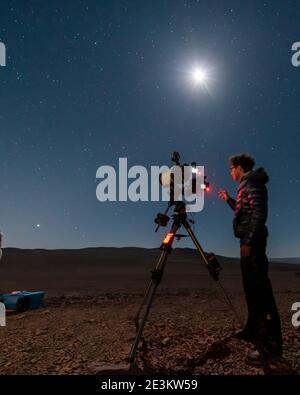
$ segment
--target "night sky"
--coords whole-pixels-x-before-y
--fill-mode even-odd
[[[184,162],[195,161],[204,167],[213,189],[206,197],[204,211],[194,215],[196,222],[195,231],[204,248],[223,255],[238,256],[238,242],[232,235],[232,211],[217,196],[218,188],[225,187],[233,197],[238,186],[231,180],[228,168],[228,157],[233,153],[248,152],[255,157],[257,166],[263,166],[269,174],[269,241],[268,252],[271,257],[300,256],[299,227],[300,165],[299,161],[300,131],[300,68],[291,66],[292,44],[300,40],[300,1],[181,1],[177,0],[103,1],[10,1],[0,0],[0,39],[7,47],[7,66],[0,68],[0,176],[0,224],[4,237],[5,246],[24,248],[79,248],[93,246],[126,246],[159,247],[164,231],[155,234],[154,219],[157,213],[165,210],[166,202],[138,202],[100,203],[96,198],[96,169],[102,165],[117,166],[119,157],[128,157],[128,165],[170,165],[170,155],[175,150],[180,151]],[[187,82],[186,76],[195,64],[203,64],[210,74],[207,89],[196,89]],[[175,246],[192,246],[185,239]]]

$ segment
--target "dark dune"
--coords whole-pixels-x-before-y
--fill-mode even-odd
[[[89,294],[107,292],[115,292],[138,293],[143,292],[151,276],[150,272],[155,265],[160,253],[159,249],[147,249],[130,247],[126,248],[109,248],[102,247],[77,250],[47,250],[43,249],[27,250],[8,248],[3,250],[3,258],[0,265],[0,293],[9,292],[13,290],[44,290],[51,296],[75,294]],[[167,263],[163,279],[159,291],[198,290],[210,290],[214,285],[197,251],[190,249],[174,249]],[[281,262],[270,262],[270,274],[275,291],[290,292],[299,291],[299,283],[300,265]],[[241,292],[241,285],[240,271],[238,259],[234,258],[218,257],[223,269],[221,273],[221,279],[231,292]]]

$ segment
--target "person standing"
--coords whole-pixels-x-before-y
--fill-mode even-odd
[[[253,170],[255,163],[254,159],[247,154],[240,154],[229,157],[230,173],[233,180],[239,183],[236,200],[230,197],[224,188],[219,191],[219,197],[228,203],[234,213],[233,227],[235,236],[240,239],[240,258],[243,284],[248,312],[248,318],[245,328],[235,334],[236,338],[248,341],[253,341],[257,348],[246,357],[246,363],[255,366],[262,366],[271,358],[282,356],[282,336],[280,319],[268,273],[269,262],[266,253],[268,231],[266,224],[268,209],[268,192],[266,186],[269,178],[263,167]]]

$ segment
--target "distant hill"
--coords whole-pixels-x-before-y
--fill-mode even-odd
[[[149,249],[134,247],[116,248],[110,247],[93,247],[95,248],[50,250],[44,249],[27,249],[3,248],[3,257],[0,263],[0,293],[9,292],[13,290],[44,290],[49,295],[82,294],[94,294],[106,292],[115,292],[138,293],[144,292],[145,287],[151,279],[151,272],[155,266],[160,255],[159,247]],[[182,289],[195,290],[214,290],[214,284],[200,255],[197,250],[189,248],[175,248],[170,255],[165,268],[164,275],[159,290],[166,290],[177,291]],[[281,259],[271,263],[270,272],[275,289],[282,291],[299,290],[300,265],[296,264],[293,259],[291,263]],[[242,292],[241,272],[238,258],[233,258],[217,256],[222,267],[221,278],[224,285],[233,292]]]
[[[76,254],[77,256],[81,255],[92,254],[106,254],[108,253],[113,255],[122,253],[126,254],[135,255],[149,254],[151,256],[155,254],[159,253],[159,248],[127,247],[90,247],[78,249],[21,249],[12,247],[8,247],[3,249],[4,254],[8,256],[12,254],[31,254],[35,255],[37,254],[46,253],[50,255],[62,254],[71,255]],[[197,250],[193,248],[174,248],[172,252],[178,256],[187,258],[190,257],[196,258],[200,255]],[[272,263],[285,264],[295,264],[300,265],[300,258],[294,257],[289,257],[285,258],[268,258]],[[224,262],[238,263],[240,258],[234,257],[228,257],[220,255],[216,257]]]
[[[300,266],[300,258],[293,257],[291,258],[271,258],[272,262],[284,263],[295,264],[299,264]]]

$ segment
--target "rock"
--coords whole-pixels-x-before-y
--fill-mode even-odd
[[[46,315],[50,314],[50,310],[48,309],[41,311],[40,315],[41,314],[42,315]]]
[[[35,336],[37,336],[44,335],[48,333],[47,330],[43,329],[39,329],[35,332]]]
[[[17,316],[16,319],[16,320],[20,320],[24,318],[25,318],[26,314],[21,314]]]
[[[92,374],[99,374],[103,375],[116,374],[114,375],[123,374],[128,374],[128,373],[130,369],[130,364],[115,364],[117,365],[110,364],[103,362],[93,362],[89,364],[88,363],[87,367]]]
[[[162,340],[162,344],[165,346],[168,344],[171,339],[168,337],[167,337]]]

